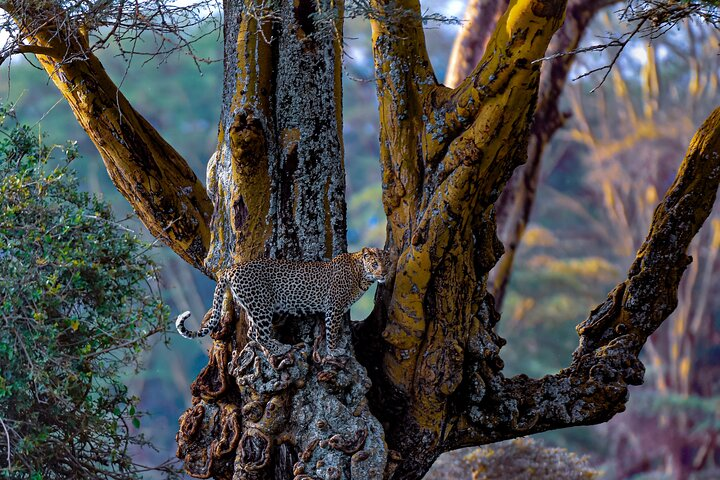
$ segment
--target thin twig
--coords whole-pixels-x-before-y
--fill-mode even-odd
[[[6,438],[7,446],[7,463],[8,469],[11,469],[11,445],[9,432],[1,416],[0,419],[0,423],[2,426],[4,430]]]

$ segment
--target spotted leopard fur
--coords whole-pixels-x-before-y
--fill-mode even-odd
[[[246,311],[249,324],[248,338],[257,341],[274,356],[287,352],[291,347],[271,338],[273,313],[284,313],[292,315],[304,315],[314,313],[324,313],[327,345],[330,355],[339,354],[338,347],[342,318],[354,302],[358,300],[374,281],[382,283],[386,280],[390,263],[386,251],[374,248],[365,248],[359,252],[340,255],[327,262],[297,262],[284,260],[262,259],[235,264],[221,275],[214,293],[211,316],[206,325],[196,332],[187,330],[184,325],[186,319],[190,316],[190,312],[183,313],[176,319],[176,328],[181,335],[187,338],[203,337],[218,326],[225,291],[229,287],[235,301]]]

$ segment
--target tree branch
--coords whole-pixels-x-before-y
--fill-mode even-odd
[[[22,5],[8,12],[15,18],[28,46],[37,51],[40,63],[68,102],[79,122],[99,150],[112,181],[131,205],[150,232],[169,246],[185,260],[202,271],[209,240],[209,223],[213,208],[204,187],[184,160],[130,104],[107,74],[101,63],[88,49],[85,36],[70,24],[58,32],[53,21],[44,22],[45,27],[37,27],[42,17],[55,18],[60,14],[51,2],[37,7]],[[34,18],[32,29],[26,30],[28,17]],[[52,55],[43,53],[60,52]]]
[[[642,384],[644,368],[637,356],[647,339],[676,308],[678,283],[691,259],[685,252],[712,209],[720,181],[720,107],[706,119],[693,138],[675,181],[656,210],[648,235],[629,271],[627,280],[615,287],[605,302],[594,309],[588,318],[577,327],[581,342],[574,353],[571,365],[557,374],[534,380],[522,375],[490,385],[483,399],[475,402],[461,416],[449,441],[449,448],[488,443],[517,436],[521,430],[525,435],[568,426],[600,423],[623,411],[628,394],[627,386]]]
[[[455,246],[454,238],[462,236],[464,231],[480,218],[470,212],[480,212],[493,203],[515,167],[525,160],[527,134],[536,99],[540,70],[530,62],[543,55],[552,35],[563,19],[564,2],[541,4],[529,1],[514,1],[500,20],[482,62],[456,91],[456,96],[471,99],[466,104],[471,106],[468,116],[473,118],[472,124],[451,143],[442,163],[423,183],[427,193],[420,209],[422,215],[407,248],[399,258],[397,269],[405,274],[397,277],[389,314],[390,322],[385,331],[386,339],[399,348],[415,348],[421,341],[425,327],[422,313],[424,296],[434,268],[439,265],[449,248]]]
[[[422,180],[425,168],[423,156],[418,154],[423,148],[421,140],[424,133],[422,104],[424,97],[437,87],[437,82],[427,53],[421,19],[419,0],[373,0],[372,6],[376,13],[371,20],[373,35],[373,49],[380,114],[380,159],[383,171],[383,203],[388,217],[389,235],[395,240],[389,240],[388,245],[394,244],[397,250],[407,239],[415,226],[416,206],[422,195]]]
[[[528,146],[528,161],[524,166],[517,170],[496,204],[499,234],[505,246],[505,253],[491,274],[492,293],[495,297],[497,309],[501,309],[513,266],[516,252],[524,234],[535,200],[535,194],[539,180],[542,156],[546,146],[557,130],[563,126],[566,116],[559,111],[558,103],[567,81],[568,74],[575,60],[575,55],[564,55],[543,63],[537,105]],[[617,1],[569,0],[567,8],[565,21],[547,48],[550,55],[576,50],[589,23],[598,11]]]
[[[484,58],[467,81],[455,90],[416,79],[418,86],[396,91],[384,87],[382,79],[378,79],[381,120],[381,159],[383,165],[384,203],[388,219],[388,248],[398,257],[395,276],[379,290],[379,303],[363,330],[381,332],[382,374],[372,380],[386,398],[388,420],[393,427],[388,432],[388,442],[399,447],[404,458],[396,475],[400,478],[424,472],[442,443],[448,431],[454,394],[461,385],[467,347],[474,335],[494,345],[501,342],[492,331],[491,298],[485,295],[484,279],[500,248],[495,240],[492,213],[488,210],[515,166],[524,161],[527,137],[539,80],[539,67],[531,61],[541,57],[563,17],[565,1],[546,2],[514,0],[497,26]],[[395,42],[421,45],[420,33],[405,31],[401,38],[384,38],[388,45],[375,40],[376,66],[384,67],[385,50],[408,56],[413,50],[396,47]],[[412,65],[412,58],[390,62],[387,71],[391,79],[396,78],[394,65]]]

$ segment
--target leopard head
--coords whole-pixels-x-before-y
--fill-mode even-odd
[[[365,278],[370,281],[377,281],[380,283],[384,283],[389,272],[390,268],[390,258],[387,252],[381,249],[367,247],[362,249],[361,253],[361,257]]]

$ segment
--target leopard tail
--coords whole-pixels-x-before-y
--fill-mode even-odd
[[[222,308],[223,299],[229,282],[224,274],[219,280],[214,291],[211,316],[206,325],[202,327],[197,331],[191,331],[185,328],[185,321],[190,317],[191,313],[187,311],[179,315],[176,320],[176,329],[181,336],[191,339],[199,337],[203,337],[215,330],[219,322]]]

